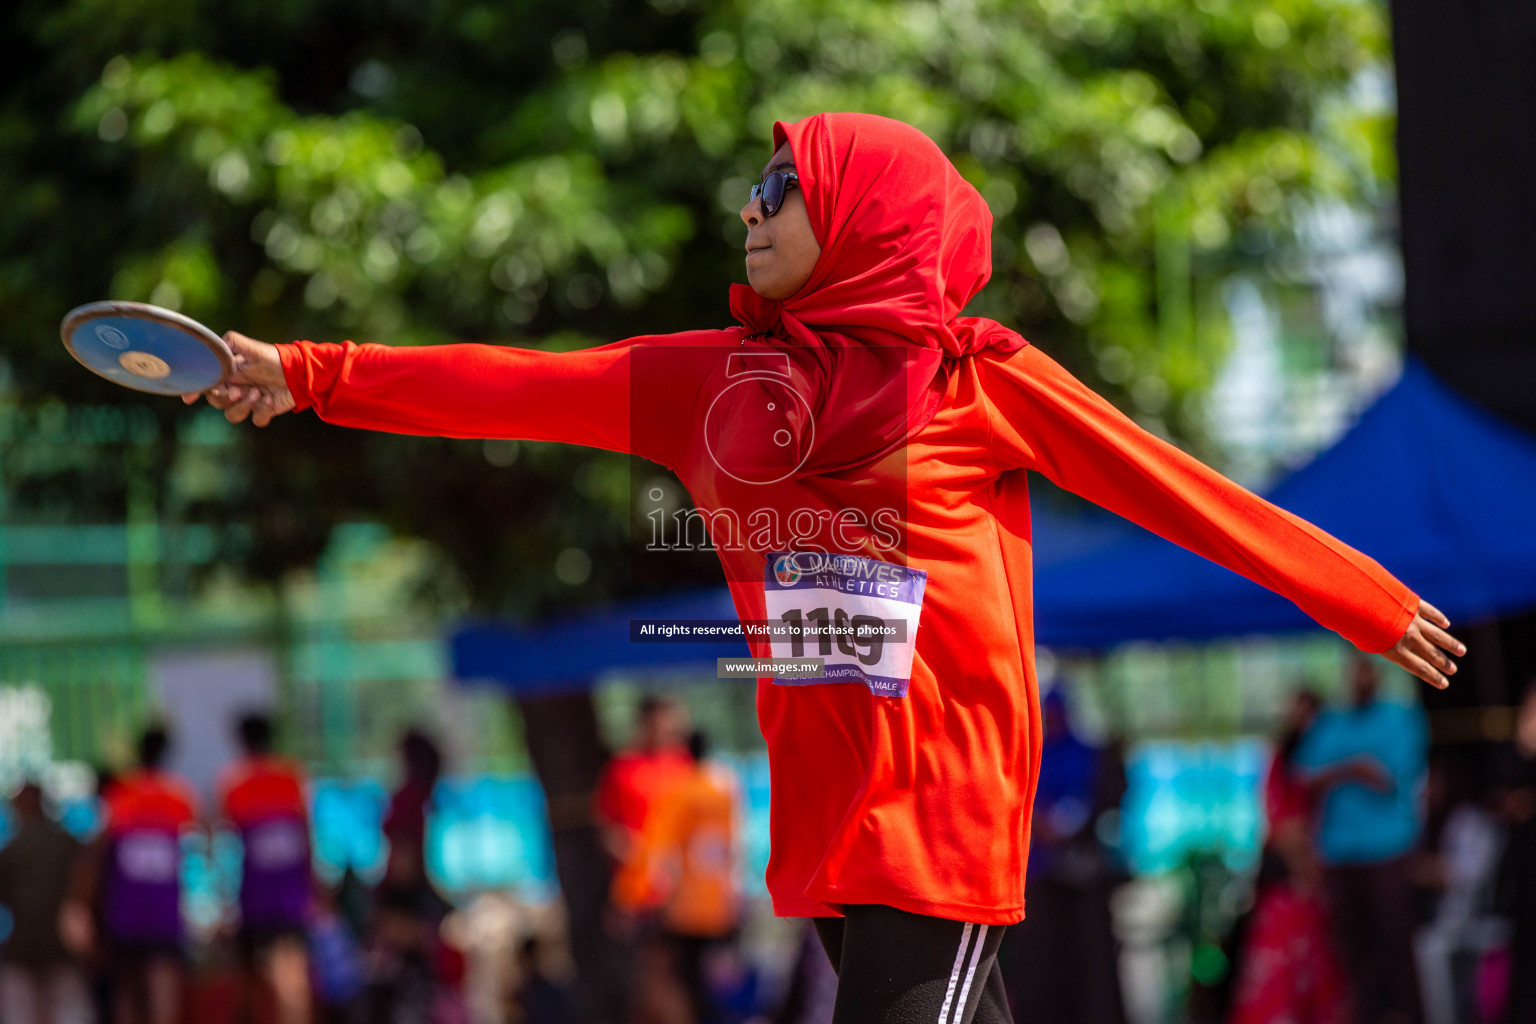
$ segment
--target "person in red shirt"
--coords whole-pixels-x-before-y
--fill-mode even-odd
[[[461,950],[444,939],[441,926],[452,907],[435,886],[428,869],[427,852],[429,822],[443,768],[443,754],[435,739],[414,727],[402,733],[397,748],[401,778],[387,805],[381,828],[388,845],[383,875],[373,891],[366,946],[370,980],[362,999],[365,1019],[414,1019],[413,1014],[428,1012],[426,1006],[448,1007],[459,1002],[467,964]]]
[[[615,908],[627,914],[636,914],[655,906],[660,894],[640,841],[662,796],[690,776],[694,765],[683,743],[687,730],[687,712],[673,700],[649,694],[639,702],[634,745],[610,759],[599,780],[594,804],[605,844],[617,865],[609,896]]]
[[[1316,808],[1315,786],[1297,768],[1294,759],[1302,740],[1323,708],[1322,699],[1317,692],[1308,688],[1299,688],[1294,693],[1263,784],[1263,803],[1268,831],[1267,848],[1284,852],[1299,842],[1310,853]]]
[[[104,792],[105,820],[101,851],[101,916],[107,955],[116,968],[114,1000],[116,1019],[124,1024],[174,1024],[179,1020],[184,979],[183,957],[184,927],[181,911],[182,836],[197,822],[195,797],[188,783],[162,768],[172,738],[165,727],[153,726],[145,730],[138,741],[138,767],[118,777]]]
[[[397,749],[401,776],[399,784],[390,797],[382,823],[382,830],[388,846],[384,875],[375,892],[375,900],[397,907],[414,905],[421,919],[435,927],[450,908],[430,880],[427,864],[428,819],[433,807],[434,796],[443,768],[442,752],[435,741],[424,732],[411,727],[401,735]]]
[[[1268,829],[1252,911],[1237,972],[1229,1024],[1269,1024],[1278,1020],[1303,1024],[1347,1024],[1355,1018],[1349,997],[1348,981],[1332,938],[1330,915],[1323,891],[1322,866],[1314,848],[1316,798],[1312,786],[1295,765],[1295,753],[1324,704],[1313,690],[1299,689],[1295,694],[1263,785],[1263,802]]]
[[[264,714],[248,714],[239,719],[236,733],[244,755],[230,766],[220,784],[220,814],[240,835],[243,850],[240,892],[240,941],[252,979],[268,986],[275,997],[279,1024],[308,1024],[311,1002],[305,934],[313,891],[309,821],[304,776],[297,764],[273,754],[273,722]]]
[[[308,408],[333,424],[401,433],[562,441],[634,454],[673,469],[703,514],[742,621],[771,624],[777,633],[752,637],[754,657],[819,657],[822,675],[809,679],[789,662],[758,678],[758,714],[769,752],[772,795],[769,888],[777,914],[814,917],[840,979],[836,1024],[931,1010],[939,1024],[1008,1019],[993,961],[1002,926],[1022,919],[1025,864],[1041,734],[1034,662],[1027,471],[1033,471],[1287,597],[1324,626],[1442,687],[1462,649],[1444,616],[1366,556],[1241,488],[1135,424],[1016,333],[988,319],[960,314],[990,276],[991,212],[936,144],[914,128],[886,118],[839,112],[773,125],[774,153],[743,209],[748,286],[732,286],[733,327],[637,337],[586,350],[558,353],[488,345],[267,344],[231,333],[237,373],[207,395],[235,423]]]

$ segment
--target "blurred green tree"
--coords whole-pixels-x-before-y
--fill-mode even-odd
[[[986,197],[995,215],[993,281],[973,305],[1039,342],[1153,428],[1199,444],[1198,402],[1222,355],[1225,323],[1213,281],[1284,249],[1306,207],[1320,199],[1375,204],[1392,178],[1391,124],[1338,101],[1359,72],[1385,62],[1384,12],[1371,0],[564,0],[277,0],[255,5],[192,0],[18,0],[0,30],[9,60],[0,73],[0,327],[12,401],[30,407],[58,401],[152,406],[164,439],[157,488],[175,479],[182,405],[123,392],[77,368],[56,340],[56,323],[71,305],[106,297],[148,300],[269,340],[348,337],[406,345],[461,340],[574,347],[632,335],[728,324],[726,285],[741,278],[739,208],[770,150],[770,124],[831,108],[889,114],[928,131]],[[337,521],[368,517],[437,543],[457,571],[445,590],[483,610],[524,614],[634,591],[627,554],[628,467],[621,457],[547,445],[402,438],[329,429],[307,417],[289,417],[265,432],[244,431],[223,486],[181,503],[184,518],[244,528],[246,570],[264,578],[315,560]],[[602,756],[589,701],[566,699],[524,707],[534,760],[555,807],[583,807]],[[563,814],[556,840],[582,966],[590,980],[609,977],[601,923],[604,859],[580,814]],[[74,491],[82,521],[120,518],[126,496],[103,487]],[[584,1020],[611,1013],[613,993],[584,987]]]
[[[633,334],[726,324],[725,285],[740,277],[738,208],[767,151],[770,123],[826,109],[860,109],[903,118],[933,135],[989,200],[996,218],[993,281],[973,305],[1032,336],[1154,428],[1199,443],[1198,403],[1226,340],[1211,271],[1261,261],[1289,238],[1300,210],[1321,197],[1373,203],[1391,176],[1390,123],[1357,115],[1336,100],[1357,73],[1384,60],[1383,11],[1359,0],[974,0],[945,3],[782,0],[523,3],[296,0],[253,6],[178,0],[23,0],[0,31],[22,59],[6,67],[0,123],[0,300],[17,401],[144,402],[82,374],[56,344],[54,324],[71,304],[105,296],[151,300],[263,337],[350,337],[408,345],[461,339],[570,347]],[[296,421],[244,440],[244,481],[217,514],[251,520],[257,541],[249,567],[267,575],[314,556],[336,517],[374,515],[439,542],[455,559],[475,605],[528,612],[625,590],[623,463],[596,453],[354,436]],[[156,413],[167,422],[186,412],[162,401]]]

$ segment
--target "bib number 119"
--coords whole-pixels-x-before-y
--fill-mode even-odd
[[[854,657],[862,664],[872,667],[880,661],[884,644],[883,633],[887,632],[886,621],[880,617],[864,614],[849,615],[843,608],[818,607],[802,613],[799,608],[790,608],[780,614],[780,620],[788,627],[792,657],[805,657],[807,628],[817,639],[819,656],[831,656],[834,643],[841,654]]]

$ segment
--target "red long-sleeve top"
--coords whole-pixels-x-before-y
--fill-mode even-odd
[[[768,887],[780,916],[836,915],[845,903],[873,903],[973,923],[1006,924],[1023,917],[1025,863],[1041,736],[1033,653],[1030,519],[1025,470],[1033,471],[1281,594],[1367,652],[1385,651],[1398,640],[1417,611],[1418,598],[1371,559],[1245,490],[1134,424],[1033,346],[1007,354],[987,352],[951,362],[939,413],[902,449],[858,470],[754,485],[722,470],[702,426],[733,383],[726,354],[783,350],[734,329],[641,337],[567,354],[474,344],[418,348],[300,342],[281,347],[284,373],[298,404],[334,424],[414,434],[561,441],[636,454],[674,469],[701,511],[811,512],[837,528],[808,549],[867,551],[879,529],[865,512],[900,508],[905,540],[894,559],[927,573],[908,693],[880,696],[861,684],[782,685],[759,680],[757,707],[770,758],[772,801]],[[742,620],[765,620],[764,556],[786,544],[769,529],[725,538],[721,519],[711,519],[710,530]]]

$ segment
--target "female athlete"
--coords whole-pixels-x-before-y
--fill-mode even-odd
[[[822,675],[803,679],[787,669],[759,679],[757,706],[770,757],[772,797],[769,889],[778,915],[813,917],[840,979],[836,1024],[905,1020],[958,1024],[1009,1020],[994,957],[1003,927],[1024,917],[1025,864],[1041,737],[1033,653],[1028,469],[1288,598],[1323,625],[1442,688],[1463,651],[1445,617],[1366,556],[1236,485],[1137,426],[1008,328],[959,312],[989,279],[992,220],[985,203],[929,138],[900,122],[863,114],[823,114],[773,128],[776,150],[743,210],[748,286],[732,286],[733,327],[638,338],[566,354],[470,344],[417,348],[301,342],[272,346],[232,333],[239,373],[206,396],[231,419],[265,425],[282,412],[307,409],[333,424],[424,435],[561,441],[632,453],[673,469],[705,517],[742,621],[780,630],[753,640],[754,656],[820,656]]]

